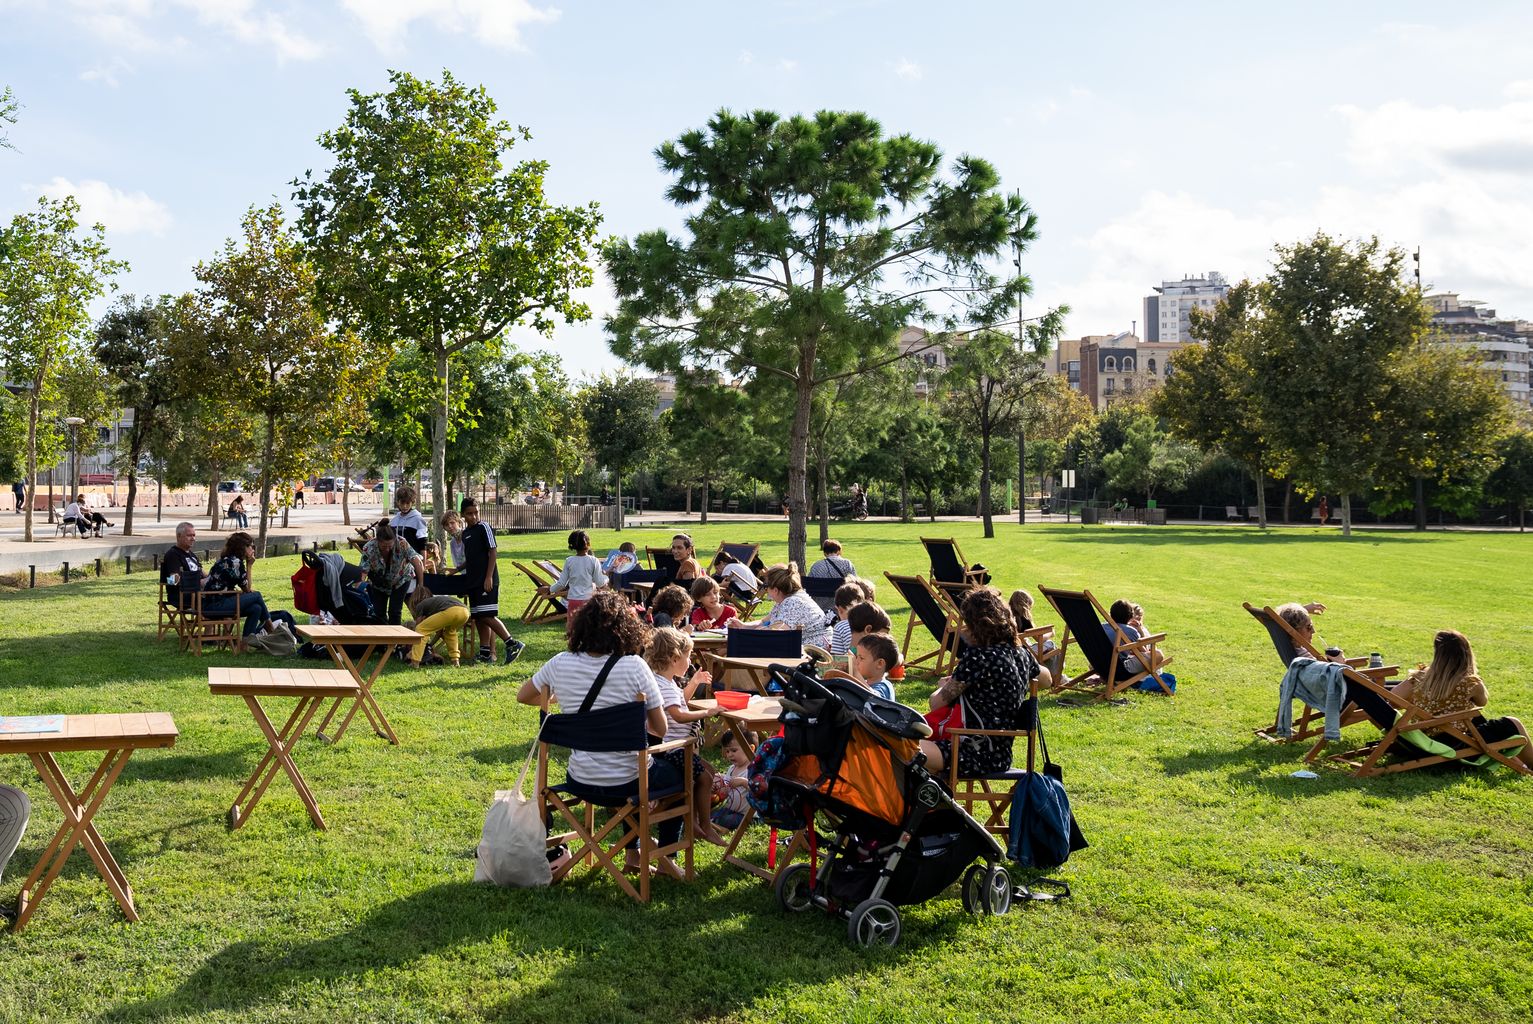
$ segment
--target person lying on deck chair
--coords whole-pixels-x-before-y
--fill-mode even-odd
[[[1276,608],[1275,613],[1297,634],[1301,641],[1322,652],[1327,661],[1345,664],[1345,652],[1338,648],[1328,648],[1316,632],[1312,615],[1323,613],[1326,607],[1322,602],[1312,602],[1307,604],[1287,603]],[[1386,699],[1353,680],[1347,679],[1343,703],[1352,703],[1359,707],[1376,726],[1387,731],[1394,723],[1397,714]]]

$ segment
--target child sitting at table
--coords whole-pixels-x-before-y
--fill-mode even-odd
[[[752,753],[742,745],[733,730],[727,730],[720,736],[720,749],[729,766],[722,774],[715,775],[714,792],[723,802],[712,812],[711,819],[714,824],[733,830],[739,826],[749,805],[747,800],[748,770],[752,760]],[[754,743],[754,735],[747,735]]]
[[[667,742],[691,738],[696,732],[695,723],[720,714],[719,707],[701,711],[690,710],[687,703],[701,686],[711,682],[710,673],[699,671],[687,678],[692,648],[691,638],[673,627],[661,627],[651,633],[644,657],[652,672],[661,696],[668,727],[662,741]],[[683,749],[664,752],[657,756],[671,762],[678,770],[683,780],[690,777],[693,782],[697,837],[722,846],[724,841],[708,819],[713,787],[713,770],[709,762],[692,750]],[[691,762],[689,775],[687,764],[689,757]]]
[[[439,543],[435,541],[427,541],[423,553],[423,564],[424,572],[438,574],[444,571],[441,548]]]
[[[860,637],[854,649],[852,663],[852,674],[877,695],[891,701],[895,700],[893,685],[888,678],[888,672],[901,661],[898,647],[890,637],[884,634],[872,633]]]
[[[729,620],[737,617],[736,609],[731,605],[722,601],[722,594],[717,582],[707,577],[700,577],[691,583],[691,597],[695,605],[690,616],[690,624],[695,629],[722,629]]]
[[[661,589],[654,597],[651,610],[651,621],[654,628],[671,627],[685,631],[691,631],[689,618],[692,607],[692,599],[686,590],[675,584],[669,584]]]
[[[833,599],[834,613],[836,620],[832,630],[830,652],[832,656],[843,656],[849,654],[852,646],[851,627],[846,617],[853,607],[871,599],[864,596],[864,590],[855,581],[842,584],[836,591]]]

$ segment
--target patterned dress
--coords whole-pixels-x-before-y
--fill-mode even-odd
[[[1033,680],[1039,673],[1038,663],[1024,646],[998,645],[986,647],[965,647],[952,674],[962,693],[965,728],[1012,730],[1024,725],[1022,712]],[[1004,772],[1012,766],[1012,737],[962,737],[958,752],[959,774],[965,776],[980,776]],[[947,762],[951,757],[951,739],[936,741]]]

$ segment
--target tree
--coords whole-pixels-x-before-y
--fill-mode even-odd
[[[1020,198],[1003,195],[992,165],[971,156],[959,157],[950,178],[941,176],[942,155],[936,146],[905,135],[885,136],[879,123],[862,113],[825,112],[787,118],[765,110],[742,116],[720,110],[704,129],[689,131],[657,148],[660,165],[674,177],[666,197],[688,212],[683,238],[659,229],[608,243],[603,251],[620,305],[606,325],[614,353],[656,370],[722,370],[732,376],[775,377],[792,385],[793,399],[786,454],[789,514],[789,559],[805,564],[808,450],[816,390],[898,359],[897,333],[912,322],[936,320],[928,297],[965,295],[975,323],[995,323],[1026,288],[1025,277],[999,282],[986,267],[1003,249],[1026,246],[1035,236],[1035,218]]]
[[[121,440],[119,455],[127,468],[127,497],[122,534],[133,534],[140,462],[152,438],[170,427],[170,412],[182,380],[171,357],[178,303],[168,295],[141,301],[130,295],[124,297],[102,317],[97,326],[93,355],[111,376],[118,406],[133,409],[133,423]]]
[[[700,487],[700,523],[707,524],[711,485],[735,469],[742,449],[748,445],[751,432],[751,403],[742,391],[706,378],[679,378],[674,404],[662,416],[670,467],[674,469],[682,482]]]
[[[1129,425],[1122,446],[1102,456],[1102,466],[1111,487],[1122,492],[1142,492],[1148,504],[1160,487],[1176,488],[1183,485],[1197,467],[1203,456],[1198,449],[1165,433],[1152,416],[1140,415]]]
[[[1285,469],[1308,492],[1334,490],[1340,494],[1344,537],[1351,534],[1351,497],[1366,490],[1385,458],[1398,410],[1391,406],[1391,378],[1403,356],[1417,345],[1429,322],[1428,310],[1402,277],[1403,250],[1382,248],[1377,238],[1347,246],[1321,234],[1289,246],[1278,246],[1274,271],[1261,288],[1261,310],[1251,368],[1260,384],[1256,413]]]
[[[652,451],[662,434],[655,415],[656,393],[652,381],[626,375],[602,376],[586,390],[582,402],[589,443],[597,462],[610,470],[615,478],[616,499],[619,510],[616,527],[622,529],[622,477],[625,470],[632,467]]]
[[[322,180],[309,173],[294,183],[302,233],[312,247],[322,309],[382,347],[403,339],[417,345],[430,362],[437,381],[430,447],[433,500],[438,512],[446,508],[448,418],[452,403],[448,360],[455,353],[497,338],[520,323],[549,334],[557,317],[573,322],[589,318],[589,308],[574,297],[577,290],[593,283],[588,258],[600,221],[595,206],[563,207],[550,204],[543,193],[547,163],[531,160],[506,168],[501,155],[530,135],[495,117],[496,106],[483,87],[467,88],[445,72],[440,84],[391,71],[391,92],[367,95],[350,89],[351,107],[341,128],[321,135],[319,142],[334,154],[337,163]]]
[[[322,459],[342,428],[351,394],[359,393],[368,376],[369,355],[363,342],[353,333],[331,331],[314,305],[315,276],[298,242],[285,228],[280,204],[252,209],[243,218],[241,239],[227,239],[217,259],[197,266],[199,313],[209,328],[203,387],[220,396],[226,413],[246,412],[258,428],[261,521],[257,548],[264,552],[273,484],[307,476],[323,467]]]
[[[15,124],[17,120],[17,112],[19,105],[10,87],[6,86],[0,93],[0,149],[15,149],[9,138],[8,127]]]
[[[523,427],[517,442],[504,448],[498,470],[502,478],[564,480],[579,472],[589,455],[588,428],[584,418],[583,399],[573,390],[557,356],[545,351],[532,354],[520,377],[519,385]]]
[[[43,406],[53,399],[62,355],[82,337],[90,322],[89,304],[108,290],[110,278],[126,268],[125,262],[110,259],[101,224],[82,231],[77,220],[79,205],[72,196],[56,201],[42,197],[32,213],[17,214],[0,234],[0,368],[8,379],[25,385],[28,406],[25,454],[28,495],[36,494],[39,417]],[[33,541],[33,508],[29,501],[24,517],[24,540]]]
[[[1500,462],[1487,481],[1486,491],[1493,499],[1505,502],[1515,510],[1518,516],[1519,532],[1525,531],[1527,510],[1533,503],[1533,429],[1522,428],[1506,434],[1498,444],[1496,454]]]

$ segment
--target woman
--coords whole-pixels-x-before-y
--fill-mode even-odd
[[[241,530],[248,529],[249,524],[248,517],[243,504],[243,495],[236,495],[229,505],[226,511],[226,516],[236,524]]]
[[[367,580],[375,609],[374,615],[390,625],[400,625],[405,599],[413,588],[424,584],[424,571],[422,557],[406,542],[398,538],[392,527],[386,522],[378,522],[373,539],[363,547],[361,562],[362,577]]]
[[[1034,678],[1044,687],[1051,679],[1018,638],[1014,616],[995,590],[978,587],[966,594],[961,607],[966,645],[951,676],[945,677],[930,699],[930,707],[935,710],[963,700],[965,729],[1014,730],[1024,727],[1023,712]],[[972,777],[1000,773],[1012,767],[1012,737],[1006,736],[964,736],[956,753],[960,776]],[[928,770],[934,773],[944,770],[954,755],[951,740],[920,740],[921,751],[926,755]]]
[[[758,623],[736,624],[731,628],[767,628],[784,629],[797,628],[802,630],[802,643],[828,649],[831,631],[825,620],[825,613],[803,589],[801,579],[796,567],[790,563],[774,565],[766,569],[761,577],[774,606],[769,614]]]
[[[687,584],[703,575],[702,568],[696,556],[695,544],[689,535],[683,533],[673,536],[670,547],[672,557],[676,564],[676,570],[672,582]]]
[[[820,544],[824,557],[812,565],[808,575],[812,578],[833,578],[845,579],[856,575],[855,565],[842,556],[842,545],[833,539],[828,539]]]
[[[250,567],[257,557],[253,538],[246,532],[235,532],[227,538],[221,553],[204,580],[204,592],[224,592],[214,597],[204,597],[201,610],[206,617],[233,617],[236,608],[245,617],[242,635],[236,644],[235,653],[245,653],[248,649],[247,639],[261,630],[271,631],[280,627],[292,635],[292,628],[289,622],[275,620],[265,604],[262,594],[251,589]],[[238,599],[234,594],[229,591],[239,591]]]
[[[1518,718],[1508,716],[1487,720],[1483,713],[1489,698],[1487,687],[1478,676],[1475,658],[1469,642],[1463,634],[1452,630],[1442,630],[1435,635],[1433,660],[1426,669],[1414,672],[1394,689],[1394,693],[1417,704],[1435,718],[1471,710],[1479,711],[1470,722],[1489,745],[1520,735],[1525,741],[1516,758],[1533,771],[1533,743],[1525,726]],[[1450,733],[1433,733],[1434,738],[1457,749],[1466,749],[1466,744]]]
[[[611,590],[599,590],[576,614],[567,639],[568,650],[555,655],[521,686],[516,697],[522,705],[541,706],[549,699],[567,713],[578,711],[606,667],[608,673],[590,707],[592,711],[636,700],[644,702],[647,732],[658,738],[668,731],[662,697],[651,670],[641,656],[649,631],[635,618],[622,596]],[[577,795],[600,806],[616,806],[638,795],[637,759],[632,752],[594,752],[573,750],[567,765],[567,780]],[[682,783],[681,773],[671,761],[650,759],[646,778],[652,792],[674,789]],[[684,822],[674,817],[659,826],[660,845],[671,845],[679,840]],[[624,871],[633,872],[639,868],[637,835],[626,850]]]

